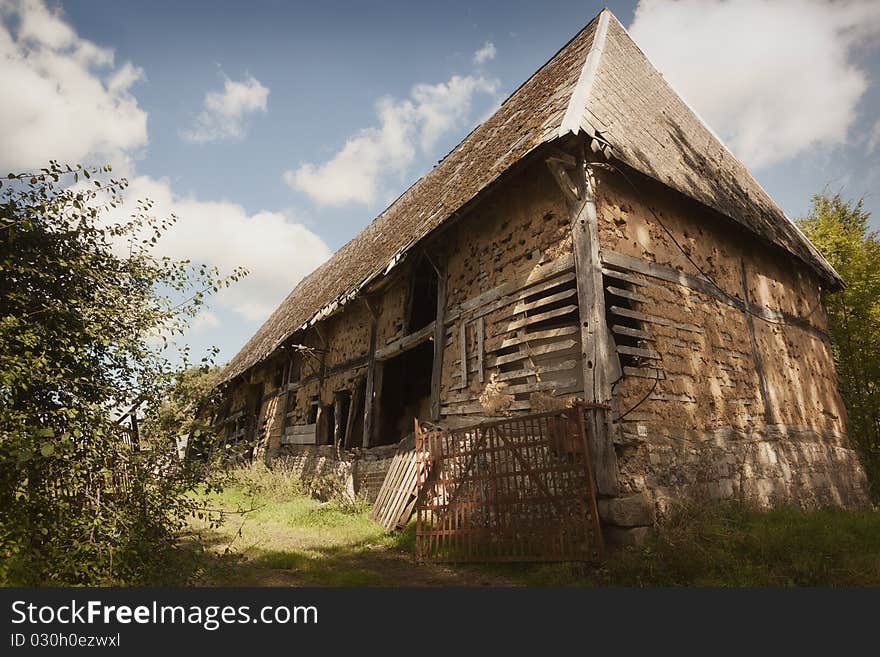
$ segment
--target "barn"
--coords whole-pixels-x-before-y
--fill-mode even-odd
[[[584,404],[593,478],[603,522],[623,535],[635,534],[673,501],[688,496],[750,500],[761,505],[856,506],[868,503],[866,478],[846,435],[846,411],[840,396],[822,297],[845,283],[737,159],[656,70],[607,8],[586,26],[443,159],[294,290],[226,367],[222,378],[227,401],[217,419],[223,442],[249,445],[255,458],[289,457],[304,470],[343,472],[353,489],[375,496],[396,447],[418,419],[451,429],[565,406],[576,399]]]

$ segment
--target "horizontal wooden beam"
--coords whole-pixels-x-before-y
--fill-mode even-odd
[[[382,361],[394,356],[431,339],[435,331],[435,323],[433,320],[431,323],[415,332],[401,337],[393,341],[382,348],[376,350],[375,355],[376,360]]]

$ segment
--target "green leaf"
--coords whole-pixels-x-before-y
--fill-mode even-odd
[[[54,446],[50,443],[44,442],[41,447],[40,451],[41,455],[45,457],[49,457],[53,455],[55,451]]]

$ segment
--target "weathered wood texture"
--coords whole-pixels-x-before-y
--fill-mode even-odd
[[[614,346],[608,342],[607,337],[603,284],[599,254],[599,239],[594,185],[591,176],[587,175],[581,190],[583,196],[581,205],[573,217],[572,230],[573,248],[577,280],[577,295],[580,312],[581,362],[585,403],[599,405],[611,405],[610,361]],[[615,495],[618,490],[618,473],[617,460],[608,425],[609,416],[606,411],[594,408],[587,412],[587,431],[591,462],[598,492],[604,495]]]

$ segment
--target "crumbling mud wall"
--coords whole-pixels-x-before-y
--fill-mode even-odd
[[[764,506],[784,504],[857,506],[868,503],[865,475],[845,435],[845,409],[840,397],[818,277],[803,262],[743,231],[732,222],[646,178],[632,174],[637,190],[613,172],[598,172],[596,179],[600,236],[608,322],[613,329],[623,376],[614,386],[616,443],[622,491],[631,495],[649,491],[661,509],[671,500],[687,496],[742,499]]]

